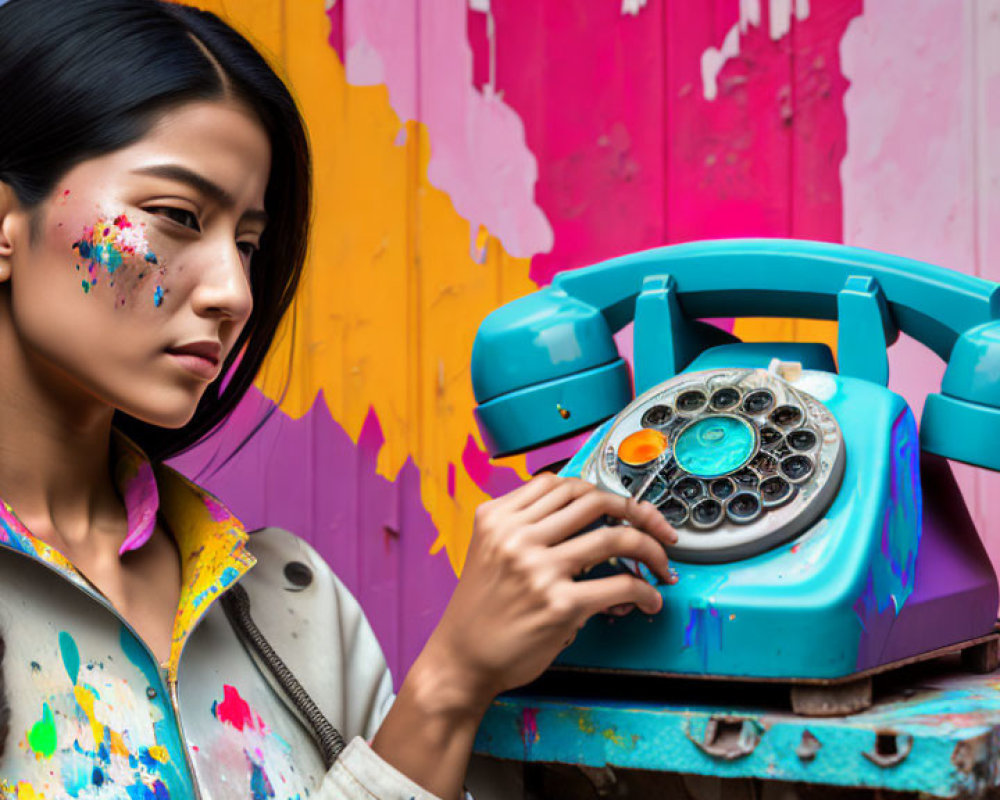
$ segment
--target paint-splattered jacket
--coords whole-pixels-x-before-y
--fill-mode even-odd
[[[169,662],[161,666],[112,606],[61,554],[30,535],[7,505],[0,503],[0,634],[7,647],[0,669],[10,710],[9,732],[0,745],[0,795],[21,800],[38,798],[220,800],[234,798],[432,798],[377,757],[367,745],[392,699],[391,681],[381,650],[357,603],[309,546],[287,532],[268,528],[249,537],[240,523],[215,499],[167,467],[153,469],[128,442],[118,442],[118,485],[126,501],[130,530],[159,519],[176,541],[182,564],[182,589]],[[219,597],[237,581],[248,591],[255,622],[328,718],[350,742],[331,771],[326,771],[317,745],[281,690],[245,650],[220,607]],[[140,493],[127,484],[143,471],[152,478]]]

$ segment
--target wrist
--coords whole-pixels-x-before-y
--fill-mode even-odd
[[[400,688],[400,698],[404,695],[407,702],[412,703],[429,719],[438,718],[452,725],[467,722],[477,727],[497,692],[489,682],[469,669],[462,668],[454,659],[438,652],[431,641],[414,663]]]

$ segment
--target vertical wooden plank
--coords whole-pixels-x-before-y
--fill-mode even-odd
[[[975,106],[976,248],[977,274],[990,280],[1000,281],[1000,45],[1000,0],[974,0],[974,38],[972,44]],[[1000,566],[1000,474],[981,469],[976,476],[976,520],[995,567]]]
[[[841,69],[839,50],[840,41],[848,24],[863,11],[862,0],[833,0],[824,3],[796,4],[791,26],[793,81],[791,114],[788,120],[792,138],[791,201],[791,237],[833,242],[843,242],[843,216],[840,166],[847,147],[847,123],[843,108],[843,97],[848,85]],[[827,343],[836,354],[837,325],[834,321],[796,320],[793,326],[795,340]]]
[[[761,15],[733,15],[734,2],[717,8],[705,3],[669,2],[666,26],[669,86],[667,114],[668,170],[670,176],[667,194],[671,241],[738,236],[786,236],[790,232],[791,138],[788,117],[791,98],[790,42],[787,35],[773,41],[769,34],[770,9],[767,4],[743,3],[744,9],[755,6]],[[715,63],[710,69],[702,63]]]
[[[343,524],[330,528],[323,519],[313,519],[313,528],[323,534],[315,543],[359,597],[391,658],[398,651],[396,586],[397,552],[384,552],[383,527],[397,525],[391,514],[386,523],[381,511],[395,507],[394,486],[376,477],[374,464],[383,446],[378,418],[369,415],[371,399],[362,387],[393,363],[405,364],[403,353],[390,351],[385,364],[372,363],[368,353],[378,347],[371,330],[390,333],[382,323],[386,311],[397,320],[395,341],[406,341],[407,265],[405,259],[408,209],[405,149],[397,149],[391,159],[372,157],[381,147],[391,151],[400,125],[385,113],[385,87],[349,88],[339,55],[329,42],[330,24],[320,4],[285,4],[287,71],[308,125],[313,147],[315,186],[315,213],[309,260],[297,304],[294,369],[288,394],[293,408],[314,405],[324,372],[339,372],[341,391],[321,394],[313,413],[343,421],[367,417],[358,437],[355,465],[331,462],[332,452],[315,452],[310,445],[311,469],[303,477],[313,494],[313,504],[319,513],[328,481],[348,481],[354,488],[347,496],[353,507],[344,511]],[[350,39],[350,8],[344,8],[345,39]]]
[[[545,285],[558,270],[578,267],[629,251],[665,244],[663,18],[666,0],[650,0],[634,15],[623,13],[621,3],[580,0],[544,4],[531,0],[506,0],[492,3],[496,29],[496,89],[524,121],[526,142],[540,165],[536,197],[554,231],[553,250],[533,256],[531,269],[532,280]]]
[[[791,136],[789,122],[792,83],[789,35],[771,38],[771,5],[754,0],[750,2],[701,3],[669,2],[666,23],[667,73],[670,81],[667,90],[667,215],[671,242],[742,236],[788,237],[791,223]],[[736,335],[748,341],[793,339],[794,327],[789,320],[739,319],[733,324]]]

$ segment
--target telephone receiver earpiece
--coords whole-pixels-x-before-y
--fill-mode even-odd
[[[551,285],[497,309],[482,322],[473,347],[472,374],[477,420],[489,452],[495,456],[520,452],[585,431],[620,412],[634,397],[628,367],[619,355],[612,335],[634,319],[635,390],[638,394],[679,373],[706,349],[739,340],[699,319],[712,317],[757,316],[837,320],[839,373],[885,385],[888,380],[888,348],[903,331],[949,362],[940,393],[928,396],[921,424],[921,449],[952,459],[1000,471],[1000,386],[1000,284],[914,260],[842,245],[783,239],[744,239],[695,242],[644,251],[556,275]]]

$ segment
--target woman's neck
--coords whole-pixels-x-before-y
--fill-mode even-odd
[[[4,314],[0,314],[0,443],[0,495],[33,534],[70,556],[75,549],[96,547],[118,550],[113,540],[124,535],[127,528],[124,507],[115,490],[110,471],[111,426],[113,409],[94,400],[39,357],[21,350]]]

